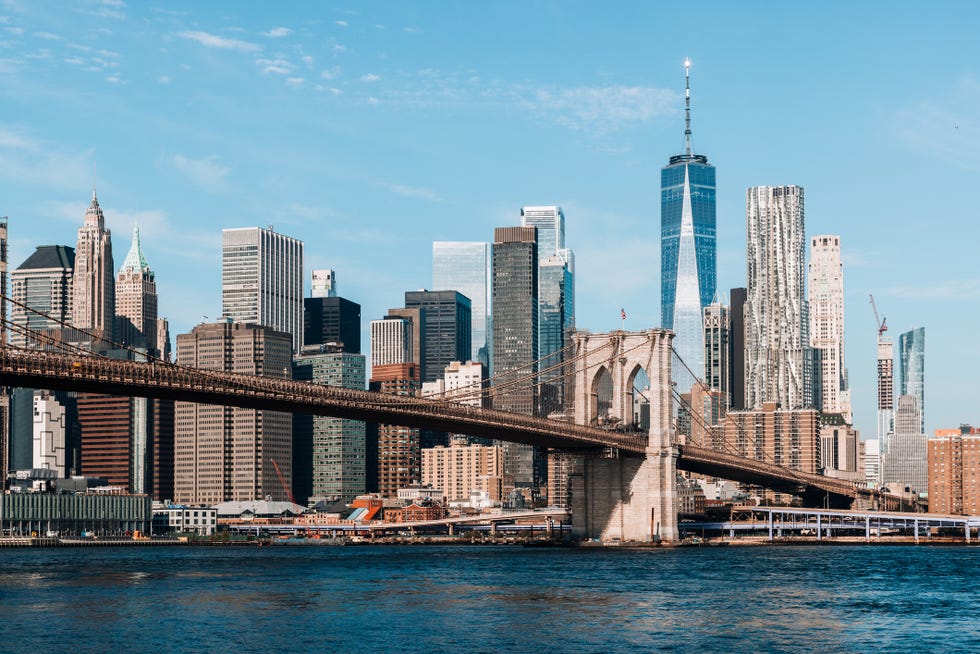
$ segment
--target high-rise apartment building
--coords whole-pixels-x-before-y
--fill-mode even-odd
[[[92,201],[85,214],[83,226],[79,229],[74,261],[72,322],[77,328],[91,331],[110,341],[113,336],[115,301],[114,269],[110,231],[106,229],[104,215],[94,191]]]
[[[811,247],[808,275],[810,330],[810,342],[817,363],[817,373],[820,378],[816,386],[821,392],[816,399],[820,409],[825,413],[841,413],[847,422],[851,423],[851,412],[844,359],[844,295],[843,268],[841,260],[840,236],[834,235],[822,235],[810,238]]]
[[[175,498],[178,502],[216,504],[221,502],[258,500],[270,496],[277,501],[287,501],[292,475],[292,415],[282,412],[177,402],[175,417]],[[177,362],[181,365],[208,370],[274,377],[288,377],[292,362],[292,338],[289,334],[259,325],[226,321],[195,326],[191,333],[177,336]],[[285,486],[279,480],[276,470],[277,465],[285,480]]]
[[[491,267],[490,252],[490,244],[483,242],[433,242],[433,277],[432,286],[434,290],[456,290],[471,300],[471,352],[466,359],[489,364],[489,324],[491,312],[490,291],[491,287],[490,276]]]
[[[863,456],[862,460],[865,473],[865,482],[872,488],[880,486],[881,480],[881,468],[880,443],[878,439],[869,439],[861,442],[859,446],[863,445]]]
[[[924,368],[925,332],[923,326],[904,333],[899,336],[899,395],[910,395],[917,398],[921,421],[920,431],[925,434],[924,399]]]
[[[492,297],[494,318],[493,323],[492,368],[495,388],[538,373],[538,266],[536,227],[507,227],[496,229],[492,251],[493,269]],[[533,485],[535,481],[534,448],[525,444],[501,443],[505,453],[505,484]],[[512,386],[504,386],[504,391],[493,393],[493,408],[532,416],[538,409],[538,387],[535,382],[518,383]]]
[[[930,513],[972,515],[980,515],[980,430],[970,425],[961,425],[960,429],[940,429],[935,431],[935,437],[928,439],[928,500]]]
[[[453,440],[448,447],[438,446],[422,450],[422,485],[443,490],[445,499],[449,501],[469,500],[470,496],[474,491],[486,493],[492,501],[501,501],[501,485],[503,473],[503,453],[500,447],[475,444],[470,444],[463,440]]]
[[[361,345],[361,308],[359,304],[338,296],[316,296],[304,299],[304,345],[340,344],[345,352],[360,353]]]
[[[805,292],[804,261],[805,244],[804,225],[804,189],[798,186],[759,186],[747,189],[747,299],[745,307],[746,349],[746,406],[752,408],[775,402],[785,411],[813,407],[808,313]]]
[[[419,483],[421,476],[420,431],[416,428],[380,423],[377,427],[377,475],[378,491],[384,497],[396,498],[398,489]],[[370,390],[382,393],[409,396],[416,395],[420,387],[418,365],[413,363],[402,363],[373,366],[369,386]]]
[[[705,366],[703,374],[703,379],[708,388],[720,392],[724,409],[730,405],[730,352],[731,324],[729,308],[718,302],[713,302],[704,308],[704,339],[705,347],[704,358]]]
[[[74,286],[73,277],[75,250],[68,246],[40,246],[15,270],[10,273],[10,293],[14,302],[11,306],[10,317],[14,327],[10,333],[10,343],[17,347],[34,346],[34,340],[27,337],[19,327],[35,332],[60,329],[63,323],[71,324]]]
[[[303,502],[309,497],[336,497],[348,501],[365,492],[366,434],[364,422],[335,417],[293,414],[293,489],[296,500]],[[293,379],[322,385],[350,389],[363,390],[365,386],[365,358],[362,354],[347,352],[337,347],[305,345],[302,353],[293,359]]]
[[[843,477],[850,475],[856,481],[860,481],[857,474],[859,469],[858,442],[858,433],[846,420],[842,413],[823,413],[821,419],[820,437],[821,441],[821,466],[825,475]]]
[[[254,324],[291,334],[294,351],[298,352],[303,344],[303,257],[304,247],[301,241],[265,228],[224,229],[222,235],[222,315],[240,323]]]
[[[663,327],[674,331],[675,364],[672,368],[672,378],[679,392],[689,392],[695,379],[687,369],[698,375],[704,369],[703,310],[715,297],[717,281],[716,244],[716,194],[715,169],[704,155],[694,153],[691,137],[689,61],[685,61],[686,79],[684,152],[670,157],[668,163],[661,171],[661,320]],[[678,356],[686,366],[675,360]]]
[[[724,433],[725,451],[777,465],[809,473],[817,473],[821,465],[820,452],[820,413],[814,409],[794,410],[780,409],[775,402],[765,404],[758,410],[731,412],[726,416]]]
[[[894,431],[888,440],[888,448],[881,451],[881,480],[883,484],[897,486],[900,491],[907,488],[915,494],[926,493],[928,488],[927,437],[921,430],[921,416],[918,406],[918,398],[910,395],[899,395],[895,412]]]
[[[115,294],[116,308],[116,337],[119,342],[136,347],[144,347],[156,357],[159,353],[158,342],[158,299],[154,274],[148,264],[142,251],[138,226],[134,225],[132,244],[116,278]]]

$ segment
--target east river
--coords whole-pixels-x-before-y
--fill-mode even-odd
[[[839,652],[980,651],[980,547],[844,546],[806,547],[717,547],[651,550],[526,548],[497,546],[298,546],[262,547],[168,547],[17,549],[0,550],[0,652],[649,652]]]

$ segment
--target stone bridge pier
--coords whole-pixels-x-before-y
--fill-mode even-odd
[[[581,456],[576,458],[570,479],[573,534],[582,539],[642,542],[678,540],[676,479],[678,450],[672,441],[671,420],[671,344],[674,334],[667,330],[652,329],[638,332],[617,331],[606,333],[577,332],[573,334],[573,390],[575,423],[583,425],[617,427],[634,425],[634,413],[647,413],[638,406],[643,401],[633,395],[634,383],[642,369],[649,380],[649,388],[641,393],[649,403],[649,424],[645,456]]]

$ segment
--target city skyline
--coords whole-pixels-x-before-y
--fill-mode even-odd
[[[719,41],[690,52],[686,41],[667,33],[683,19],[668,8],[639,8],[634,26],[606,15],[587,27],[585,13],[531,5],[517,30],[525,39],[546,24],[565,40],[604,39],[618,30],[652,32],[662,42],[598,54],[564,53],[559,74],[554,56],[537,47],[493,61],[500,47],[476,54],[448,33],[449,23],[466,23],[464,42],[514,22],[505,8],[457,7],[453,13],[387,5],[351,14],[342,9],[255,10],[168,5],[165,12],[91,3],[60,13],[6,2],[0,14],[5,49],[0,69],[9,116],[0,116],[0,177],[12,188],[0,214],[10,216],[11,267],[19,265],[40,245],[73,245],[91,190],[91,161],[98,159],[100,202],[121,254],[138,212],[145,250],[157,273],[161,312],[177,335],[220,310],[220,230],[266,224],[307,244],[308,268],[334,267],[344,280],[344,296],[362,304],[364,326],[397,304],[403,291],[427,286],[434,240],[490,241],[493,226],[516,224],[521,205],[560,203],[568,215],[567,241],[577,254],[577,326],[595,330],[618,328],[620,307],[629,314],[628,330],[660,325],[656,189],[650,185],[665,157],[678,150],[683,121],[682,61],[690,55],[696,79],[697,147],[718,163],[719,295],[744,284],[744,191],[754,184],[799,184],[807,189],[807,234],[841,234],[846,275],[847,348],[856,424],[865,439],[874,435],[875,327],[866,294],[872,291],[895,334],[925,323],[930,333],[927,431],[976,420],[966,408],[980,352],[960,346],[972,309],[956,324],[919,318],[962,310],[980,286],[965,257],[951,256],[950,236],[968,229],[966,206],[954,197],[912,197],[903,190],[931,180],[945,188],[969,182],[978,132],[973,106],[978,95],[972,38],[955,38],[969,17],[952,26],[902,6],[887,18],[886,37],[870,29],[882,18],[870,8],[851,9],[844,27],[837,11],[814,17],[813,35],[775,36],[764,52],[732,48],[740,13],[717,5],[704,26]],[[781,73],[801,67],[800,82],[760,111],[744,87],[761,94],[760,68],[765,62]],[[759,146],[754,136],[795,129],[793,152]],[[845,34],[844,48],[819,43],[820,25]],[[923,50],[908,53],[886,46],[904,32]],[[547,166],[511,155],[519,151],[550,150]],[[406,265],[390,271],[371,265],[396,253]],[[752,30],[763,30],[777,18],[754,16]],[[857,61],[871,74],[863,80],[850,79]],[[458,19],[483,13],[484,25]],[[922,216],[938,227],[921,234]]]

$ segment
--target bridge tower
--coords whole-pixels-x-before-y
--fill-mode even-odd
[[[671,422],[671,348],[674,332],[658,329],[634,332],[616,331],[605,333],[576,332],[572,336],[573,349],[568,358],[573,362],[571,397],[574,403],[574,416],[576,424],[615,428],[629,427],[634,421],[634,383],[642,369],[649,380],[649,390],[643,394],[649,403],[649,423],[646,452],[644,457],[606,456],[577,456],[570,482],[573,531],[577,537],[639,542],[672,541],[678,539],[676,480],[678,451],[672,439]]]

